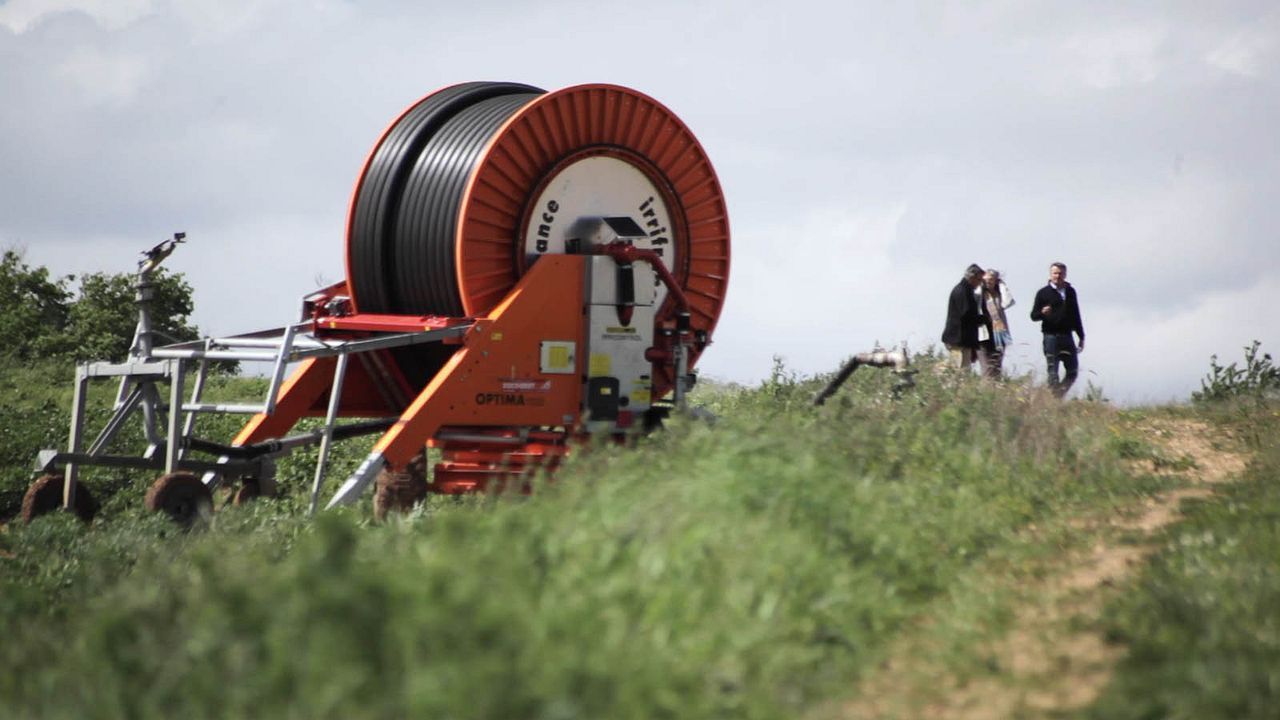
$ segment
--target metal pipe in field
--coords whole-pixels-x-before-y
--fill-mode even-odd
[[[851,358],[837,373],[832,379],[815,397],[813,402],[814,406],[820,406],[841,387],[859,366],[866,365],[874,367],[892,367],[896,373],[903,374],[908,372],[909,358],[905,348],[895,351],[876,351],[860,353]]]

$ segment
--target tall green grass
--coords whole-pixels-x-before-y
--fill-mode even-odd
[[[892,401],[887,376],[867,372],[820,410],[808,406],[816,384],[779,372],[759,387],[702,391],[700,402],[721,414],[716,424],[680,419],[629,449],[602,445],[576,453],[554,481],[532,495],[436,500],[412,516],[375,526],[360,509],[304,520],[293,501],[229,509],[207,531],[184,535],[124,507],[87,527],[56,517],[0,534],[0,593],[6,639],[0,646],[0,705],[19,717],[283,717],[766,718],[794,716],[819,699],[843,693],[911,617],[989,553],[1015,542],[1021,528],[1040,517],[1143,492],[1124,472],[1119,459],[1132,444],[1113,427],[1113,412],[1093,403],[1061,403],[1021,385],[987,385],[946,374],[921,373],[919,388]],[[305,483],[289,481],[284,488],[296,499]]]

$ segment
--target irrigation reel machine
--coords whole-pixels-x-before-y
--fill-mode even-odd
[[[211,506],[211,491],[221,483],[238,484],[239,499],[272,490],[274,459],[298,447],[318,445],[310,508],[318,508],[332,442],[378,434],[370,454],[330,497],[327,506],[351,503],[375,480],[392,505],[430,493],[463,494],[496,483],[522,483],[534,468],[554,468],[578,436],[600,433],[623,437],[651,426],[682,400],[723,307],[729,270],[730,240],[725,199],[711,163],[690,130],[663,105],[632,89],[595,83],[549,92],[518,83],[474,82],[444,88],[415,103],[391,124],[371,151],[353,191],[346,237],[346,280],[304,297],[301,320],[278,329],[158,346],[149,320],[150,274],[183,238],[179,235],[151,250],[138,273],[139,328],[129,358],[123,363],[92,362],[77,367],[68,450],[43,452],[22,508],[26,519],[57,507],[85,510],[92,503],[77,482],[78,468],[89,465],[149,469],[161,474],[146,494],[147,506],[185,523]],[[241,404],[205,401],[203,393],[212,362],[266,362],[271,366],[265,400]],[[113,416],[91,441],[85,426],[87,387],[95,378],[120,381]],[[194,421],[201,413],[241,413],[252,416],[229,444],[201,439]],[[113,438],[140,413],[147,445],[140,455],[109,454]],[[426,483],[424,447],[439,448],[440,460]],[[294,430],[307,417],[324,418],[315,431]]]

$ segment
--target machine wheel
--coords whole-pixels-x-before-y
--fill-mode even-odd
[[[255,479],[251,478],[247,478],[242,481],[241,485],[234,494],[233,503],[236,506],[242,506],[254,501],[261,497],[261,488],[259,482]]]
[[[427,494],[426,471],[426,457],[425,450],[414,457],[403,471],[393,471],[385,467],[378,475],[375,482],[374,507],[375,518],[381,522],[390,512],[405,512],[424,500]]]
[[[37,518],[61,508],[64,476],[57,474],[45,474],[34,481],[28,488],[22,500],[21,516],[25,524]],[[78,484],[75,501],[75,513],[82,521],[89,522],[97,512],[98,506],[85,484]]]
[[[163,512],[177,524],[184,528],[189,528],[200,519],[211,517],[213,510],[213,500],[211,491],[191,472],[176,472],[160,476],[149,488],[145,497],[145,507],[152,512]]]

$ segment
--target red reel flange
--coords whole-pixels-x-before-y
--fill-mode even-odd
[[[467,83],[438,90],[412,106],[389,127],[371,153],[354,191],[348,226],[347,255],[348,283],[358,312],[475,317],[486,313],[504,298],[530,264],[543,254],[582,251],[583,221],[604,216],[631,216],[645,231],[648,240],[636,242],[658,253],[688,298],[692,330],[712,332],[725,300],[730,254],[729,224],[723,193],[711,163],[693,134],[669,109],[642,93],[615,85],[582,85],[551,92],[515,83]],[[401,357],[401,364],[426,365],[405,374],[422,375],[438,361]],[[668,298],[657,314],[659,325],[674,323],[674,305]],[[669,378],[655,378],[658,396],[672,385]]]

